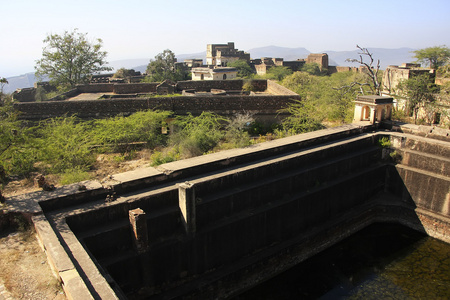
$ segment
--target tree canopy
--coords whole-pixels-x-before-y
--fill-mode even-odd
[[[430,66],[433,69],[437,69],[441,66],[443,66],[449,62],[450,56],[450,49],[444,45],[445,46],[440,46],[430,47],[413,51],[418,62],[420,62]]]
[[[322,71],[318,63],[307,63],[302,66],[301,71],[304,72],[308,73],[312,75],[320,76],[322,75],[326,75],[326,70],[324,71]]]
[[[284,79],[287,76],[293,74],[293,70],[285,66],[274,66],[269,69],[268,70],[266,76],[268,79],[272,79],[280,81]]]
[[[253,71],[250,65],[244,60],[238,60],[231,62],[227,63],[227,66],[236,68],[238,71],[238,77],[245,78],[251,78],[253,74]]]
[[[150,62],[147,67],[147,77],[146,81],[155,82],[161,82],[167,79],[174,81],[178,81],[187,79],[187,73],[185,69],[181,67],[176,67],[176,61],[175,54],[171,50],[167,49],[157,55],[156,55],[154,60],[150,60]]]
[[[36,68],[36,76],[41,79],[43,75],[48,75],[53,83],[58,86],[67,86],[71,87],[78,84],[88,81],[90,75],[99,72],[112,70],[112,68],[107,66],[106,57],[108,52],[101,51],[102,45],[102,39],[97,39],[92,42],[87,39],[87,34],[78,32],[75,28],[72,32],[65,31],[62,35],[56,34],[50,34],[44,40],[44,46],[41,59],[36,61],[35,70]]]

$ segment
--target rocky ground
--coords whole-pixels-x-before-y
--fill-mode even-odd
[[[46,256],[39,244],[36,237],[34,230],[31,228],[16,230],[7,230],[0,233],[0,300],[7,299],[31,299],[35,300],[40,299],[45,299],[62,300],[66,298],[59,282],[53,274],[47,262]]]

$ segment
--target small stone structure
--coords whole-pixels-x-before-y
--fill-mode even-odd
[[[364,121],[369,121],[372,125],[377,121],[390,120],[391,116],[393,101],[393,97],[388,97],[373,95],[366,96],[358,96],[355,102],[354,118],[353,121],[354,123]]]
[[[199,80],[220,80],[235,79],[237,76],[237,70],[236,68],[228,67],[213,67],[215,68],[207,67],[200,67],[196,68],[192,68],[192,80],[196,81]]]

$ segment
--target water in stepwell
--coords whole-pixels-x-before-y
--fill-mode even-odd
[[[291,269],[235,298],[238,299],[381,299],[450,299],[450,245],[424,235],[418,232],[397,224],[374,224],[343,241]]]

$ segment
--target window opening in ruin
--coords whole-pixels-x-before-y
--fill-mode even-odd
[[[201,80],[204,80],[204,74],[201,74]]]
[[[364,106],[363,109],[363,118],[361,119],[365,120],[369,120],[370,118],[370,108],[368,106]]]
[[[223,74],[223,80],[226,80],[227,79],[227,75],[225,74]]]

